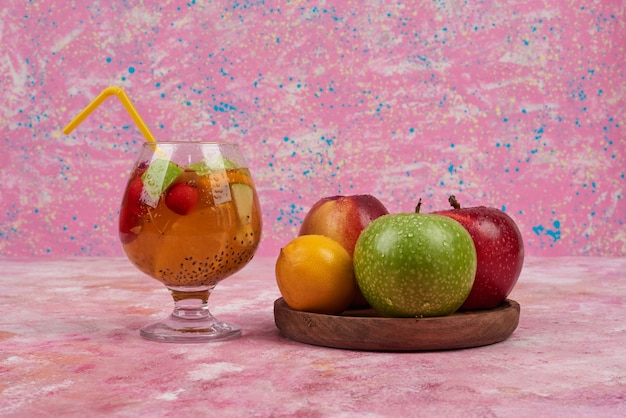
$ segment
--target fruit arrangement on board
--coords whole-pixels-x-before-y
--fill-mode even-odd
[[[417,317],[441,317],[460,311],[492,310],[502,304],[515,286],[523,267],[524,249],[521,233],[513,220],[501,210],[484,206],[461,208],[454,195],[449,198],[451,209],[426,214],[420,212],[421,200],[413,213],[390,213],[378,199],[370,195],[324,197],[314,204],[303,221],[297,237],[282,248],[276,262],[276,282],[285,302],[292,310],[334,315],[352,309],[372,307],[380,316],[394,318]]]

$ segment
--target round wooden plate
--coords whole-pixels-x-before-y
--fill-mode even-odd
[[[378,316],[373,309],[357,310],[349,310],[339,315],[326,315],[292,310],[280,297],[274,304],[275,324],[284,336],[295,341],[315,345],[336,348],[375,351],[427,351],[457,349],[482,346],[500,342],[509,337],[518,326],[520,311],[520,306],[517,302],[507,299],[499,307],[489,310],[459,312],[445,317],[415,318],[386,318]]]

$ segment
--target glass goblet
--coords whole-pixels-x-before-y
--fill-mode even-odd
[[[218,283],[241,269],[252,259],[261,238],[262,218],[258,197],[251,175],[240,149],[236,144],[211,142],[157,142],[144,144],[129,179],[123,198],[119,221],[119,236],[126,255],[138,269],[164,284],[169,290],[174,301],[174,310],[167,318],[142,328],[139,334],[146,339],[165,342],[190,342],[219,341],[239,336],[242,332],[237,326],[216,320],[209,311],[208,301],[211,293]]]

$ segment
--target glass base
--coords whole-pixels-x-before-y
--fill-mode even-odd
[[[143,327],[140,331],[140,335],[144,338],[152,341],[178,343],[197,343],[204,342],[223,341],[241,336],[241,329],[234,325],[218,321],[214,317],[194,319],[182,319],[172,315],[164,320],[153,323]]]

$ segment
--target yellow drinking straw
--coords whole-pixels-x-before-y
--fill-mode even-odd
[[[117,96],[124,106],[144,136],[147,142],[157,142],[145,123],[139,115],[125,92],[119,86],[110,86],[105,89],[66,126],[62,129],[65,134],[69,134],[96,108],[107,98],[112,95]]]

